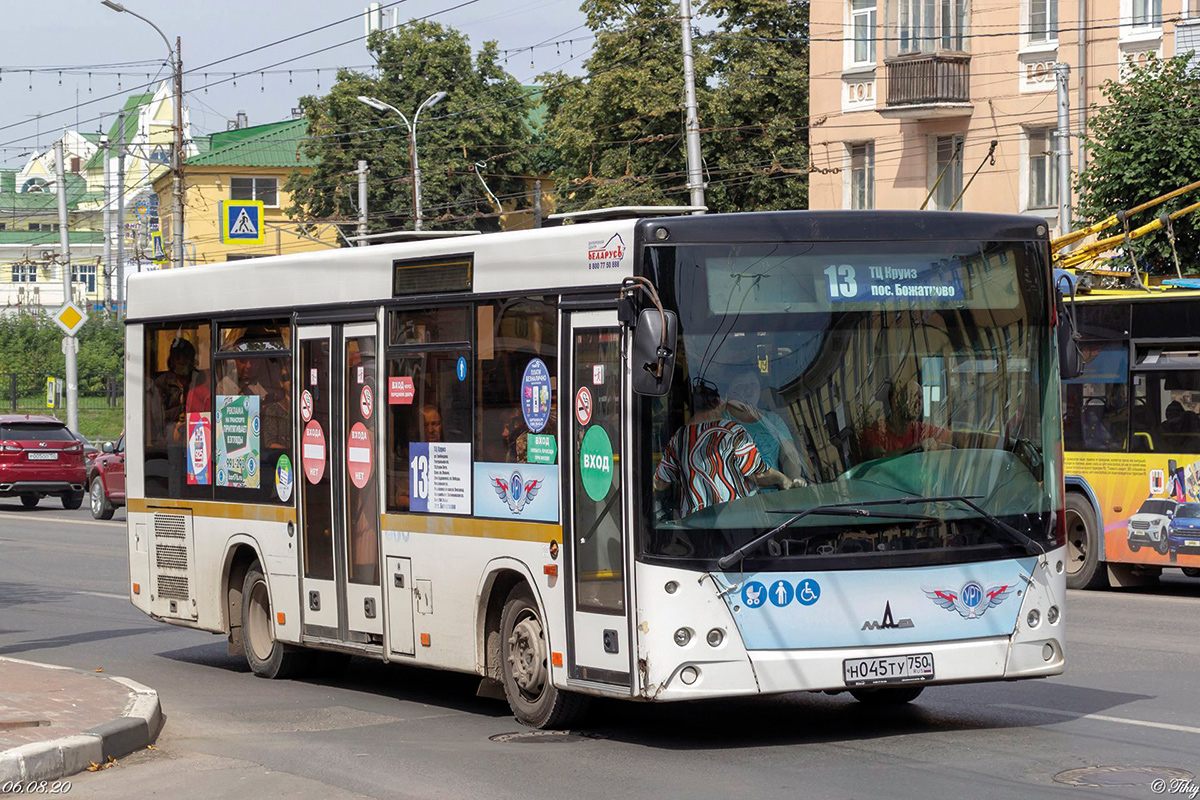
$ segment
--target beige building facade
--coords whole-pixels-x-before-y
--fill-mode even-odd
[[[1152,54],[1163,58],[1200,49],[1200,0],[813,0],[811,6],[810,207],[814,209],[918,209],[927,198],[930,209],[1039,214],[1058,231],[1056,62],[1070,65],[1069,88],[1072,174],[1087,162],[1077,134],[1086,127],[1091,106],[1107,103],[1099,88],[1106,80],[1119,79],[1129,61],[1143,62]]]

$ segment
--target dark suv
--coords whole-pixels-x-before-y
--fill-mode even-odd
[[[0,415],[0,497],[18,496],[26,508],[36,507],[43,496],[52,495],[60,497],[64,509],[77,509],[82,505],[86,478],[83,446],[72,434],[64,423],[51,417],[28,415]]]
[[[124,434],[115,444],[106,442],[103,446],[103,452],[95,458],[89,470],[88,478],[89,504],[93,517],[100,520],[107,520],[113,518],[115,507],[125,506],[125,497]]]

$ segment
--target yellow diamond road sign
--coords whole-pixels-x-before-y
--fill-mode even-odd
[[[72,302],[68,301],[54,314],[54,322],[69,336],[75,336],[79,330],[87,320],[86,313]]]

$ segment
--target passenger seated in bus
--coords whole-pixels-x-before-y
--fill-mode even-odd
[[[149,387],[146,412],[148,420],[146,448],[165,452],[167,464],[148,467],[155,477],[167,479],[167,490],[170,496],[178,496],[186,472],[184,453],[187,435],[187,414],[208,412],[211,407],[210,395],[205,375],[196,369],[196,348],[187,339],[179,337],[172,340],[168,353],[166,371],[156,375]]]
[[[435,405],[428,403],[422,407],[423,433],[423,442],[442,442],[444,439],[444,431],[441,414]]]
[[[655,471],[653,483],[656,491],[664,491],[673,484],[680,486],[678,514],[683,518],[711,505],[754,495],[760,486],[774,486],[790,490],[795,484],[792,479],[764,462],[751,436],[740,423],[722,418],[726,407],[716,387],[707,381],[697,380],[692,385],[693,418],[672,436]]]
[[[1160,426],[1163,436],[1165,449],[1172,452],[1185,452],[1191,450],[1196,443],[1194,434],[1200,431],[1200,421],[1195,413],[1186,409],[1180,401],[1172,400],[1164,411],[1164,420]]]
[[[916,449],[928,450],[951,446],[953,439],[951,431],[923,421],[923,398],[920,384],[914,380],[899,385],[889,382],[886,388],[887,407],[884,418],[866,427],[860,435],[859,446],[864,458],[873,459],[901,451]]]
[[[762,385],[756,371],[748,370],[737,375],[730,383],[723,418],[739,422],[753,440],[761,457],[768,467],[781,471],[800,486],[807,485],[801,458],[797,450],[789,427],[780,414],[761,408]]]

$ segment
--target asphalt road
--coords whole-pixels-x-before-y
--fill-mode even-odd
[[[71,796],[88,798],[165,797],[342,798],[346,797],[595,798],[673,797],[908,798],[1154,797],[1147,773],[1106,772],[1100,780],[1141,780],[1140,784],[1088,789],[1054,781],[1064,771],[1094,766],[1163,767],[1200,775],[1200,582],[1172,572],[1155,588],[1070,595],[1067,612],[1069,671],[1053,680],[930,688],[911,706],[882,712],[861,706],[847,696],[801,695],[680,705],[599,704],[581,731],[588,737],[534,737],[532,741],[495,741],[489,737],[522,731],[500,701],[475,697],[476,679],[358,660],[336,681],[266,681],[251,676],[241,659],[227,656],[223,638],[154,623],[127,603],[123,511],[109,524],[49,506],[25,513],[15,501],[0,500],[0,654],[126,676],[158,689],[168,720],[156,750],[135,754],[107,771],[75,776]]]

